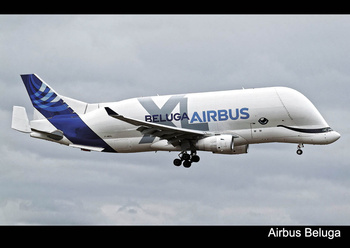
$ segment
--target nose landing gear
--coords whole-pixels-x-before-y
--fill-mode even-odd
[[[296,152],[298,155],[302,155],[303,153],[304,152],[300,149],[304,147],[304,145],[302,144],[298,144],[297,148],[298,148]]]
[[[185,168],[190,168],[193,162],[199,162],[200,158],[196,153],[196,151],[192,151],[190,156],[186,151],[184,151],[179,154],[179,160],[178,158],[174,159],[173,164],[176,166],[180,166],[182,163]]]

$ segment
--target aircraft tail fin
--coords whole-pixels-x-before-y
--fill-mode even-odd
[[[27,74],[23,75],[20,75],[26,88],[33,105],[41,114],[47,118],[52,117],[56,115],[65,115],[74,113],[74,111],[55,91],[47,84],[35,74]]]

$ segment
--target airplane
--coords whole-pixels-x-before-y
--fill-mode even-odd
[[[200,161],[197,151],[205,151],[217,154],[246,154],[250,144],[277,142],[297,144],[297,154],[301,156],[304,144],[323,145],[332,143],[340,138],[340,134],[332,130],[311,101],[298,91],[285,87],[271,87],[172,95],[133,98],[115,102],[97,103],[88,103],[60,95],[51,87],[35,74],[25,74],[21,76],[34,108],[34,119],[29,122],[25,107],[13,106],[12,128],[23,133],[29,133],[31,137],[50,141],[87,151],[126,153],[156,151],[179,151],[178,158],[174,158],[173,165],[187,168]]]

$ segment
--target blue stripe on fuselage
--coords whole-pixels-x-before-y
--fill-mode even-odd
[[[100,147],[106,148],[102,151],[107,152],[116,152],[90,128],[86,125],[80,117],[75,113],[68,115],[57,115],[53,117],[48,119],[57,129],[61,130],[68,140],[69,139],[72,143],[77,144],[89,146]]]

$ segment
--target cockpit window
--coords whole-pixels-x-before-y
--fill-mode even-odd
[[[277,125],[277,127],[283,127],[294,131],[306,133],[321,133],[330,132],[334,130],[330,128],[330,127],[314,129],[308,129],[298,128],[290,127],[282,125]]]
[[[333,131],[332,128],[328,127],[327,128],[323,128],[322,131],[323,132],[329,132]]]

